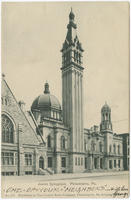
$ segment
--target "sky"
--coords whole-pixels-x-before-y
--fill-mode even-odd
[[[2,6],[2,71],[5,75],[5,79],[13,92],[17,100],[23,100],[26,104],[26,109],[30,109],[32,103],[37,96],[43,93],[44,89],[44,85],[47,79],[50,86],[50,92],[58,98],[61,104],[62,100],[62,94],[61,65],[62,59],[60,50],[65,39],[67,31],[67,25],[69,21],[69,13],[72,7],[75,17],[75,21],[77,25],[77,35],[84,49],[83,58],[84,75],[83,79],[84,87],[84,100],[83,104],[84,108],[84,127],[89,128],[94,125],[99,125],[101,120],[101,108],[106,102],[111,107],[113,128],[114,132],[119,133],[129,132],[129,2],[56,2],[15,2],[10,3],[4,2]]]

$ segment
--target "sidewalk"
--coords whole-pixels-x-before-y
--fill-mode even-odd
[[[106,176],[111,176],[124,175],[129,174],[129,171],[119,171],[117,172],[93,172],[81,173],[77,174],[79,173],[74,174],[70,173],[64,174],[60,174],[48,175],[42,176],[43,178],[41,179],[48,180],[64,180],[69,179],[67,180],[72,179],[87,178],[95,177]]]
[[[74,174],[70,173],[61,174],[47,175],[31,175],[17,176],[13,177],[15,176],[1,177],[1,179],[6,181],[7,179],[11,181],[16,180],[22,181],[23,180],[28,179],[29,181],[33,180],[33,181],[37,180],[41,181],[45,181],[62,180],[69,180],[73,179],[88,178],[94,177],[111,176],[128,175],[129,175],[129,171],[125,171],[109,172],[105,171],[103,172],[93,172],[81,173],[77,174],[79,173]]]

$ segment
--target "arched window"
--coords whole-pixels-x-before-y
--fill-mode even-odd
[[[6,115],[2,115],[2,142],[5,143],[13,143],[13,141],[14,127],[12,122]]]
[[[114,143],[113,148],[113,152],[116,153],[116,145]]]
[[[74,61],[76,61],[76,51],[74,51]]]
[[[68,52],[67,56],[68,54],[68,64],[70,60],[70,52]]]
[[[81,63],[81,54],[79,54],[79,63]]]
[[[51,118],[53,118],[53,111],[51,111]]]
[[[110,144],[109,149],[110,154],[112,151],[112,146]]]
[[[61,148],[64,149],[65,149],[65,137],[63,136],[61,136]]]
[[[84,140],[84,150],[86,151],[87,150],[86,145],[86,140]]]
[[[49,135],[47,139],[47,143],[48,147],[51,147],[51,136]]]
[[[109,122],[111,120],[110,113],[109,115]]]
[[[118,154],[120,154],[120,145],[118,145]]]
[[[59,118],[59,114],[60,113],[56,112],[56,117],[57,121]]]
[[[96,144],[95,144],[93,140],[91,143],[91,151],[95,151]]]
[[[56,112],[54,112],[54,119],[56,119]]]
[[[78,64],[79,57],[78,52],[76,52],[76,56],[77,62]]]
[[[1,98],[1,102],[3,105],[3,98]]]
[[[96,151],[96,144],[93,140],[91,144],[91,149],[92,151]]]
[[[7,105],[7,99],[5,97],[5,105]]]
[[[99,144],[100,152],[102,152],[102,143],[100,142]]]

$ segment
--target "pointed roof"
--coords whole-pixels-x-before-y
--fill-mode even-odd
[[[79,51],[84,51],[80,42],[79,41],[76,30],[77,28],[77,26],[74,21],[75,20],[75,16],[72,10],[72,7],[69,15],[69,24],[67,26],[67,30],[68,28],[66,38],[63,44],[62,50],[61,51],[63,51],[63,50],[69,48],[67,47],[74,45],[72,46],[77,46],[77,49],[81,50]]]
[[[37,145],[44,144],[41,138],[37,135],[36,130],[36,128],[33,121],[28,113],[29,112],[23,112],[23,111],[19,105],[19,104],[16,99],[10,88],[7,83],[4,76],[2,79],[2,96],[7,96],[9,99],[10,106],[6,106],[8,107],[6,109],[3,105],[2,108],[2,113],[6,112],[7,113],[11,116],[17,126],[20,122],[22,125],[22,140],[25,142],[22,144]]]

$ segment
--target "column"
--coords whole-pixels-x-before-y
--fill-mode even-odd
[[[81,143],[82,151],[84,151],[84,147],[83,149],[84,145],[84,139],[83,136],[84,138],[83,127],[83,123],[84,125],[83,118],[83,80],[82,82],[83,76],[81,72],[81,134],[82,132],[81,139]]]
[[[116,170],[118,171],[119,170],[118,163],[118,159],[116,159]]]
[[[35,148],[34,153],[34,174],[38,174],[39,166],[39,153],[37,149],[38,148]]]
[[[76,72],[76,125],[77,139],[77,152],[79,152],[79,137],[80,135],[78,131],[78,127],[79,123],[78,118],[79,113],[77,112],[79,112],[78,107],[79,109],[78,100],[78,72]]]
[[[68,127],[70,123],[69,114],[69,71],[65,72],[67,73],[66,76],[66,112],[67,116],[66,117]]]
[[[94,170],[94,157],[90,157],[92,158],[92,165],[91,169]]]
[[[25,162],[24,157],[24,152],[23,143],[23,139],[22,135],[23,133],[22,128],[22,124],[19,123],[18,126],[18,175],[24,175],[24,168],[23,170],[24,164],[24,160]]]
[[[121,170],[123,170],[123,159],[121,159]]]
[[[108,170],[109,169],[109,165],[108,160],[106,157],[104,160],[104,168]]]
[[[81,80],[80,79],[81,75],[79,72],[79,92],[78,93],[79,101],[78,105],[79,103],[79,127],[80,141],[79,143],[80,147],[80,152],[82,152],[81,139],[82,141],[81,134],[82,130],[81,129]]]
[[[72,148],[71,146],[73,152],[75,148],[76,138],[74,138],[75,130],[75,70],[72,70],[72,105],[71,103],[72,107],[71,110],[72,108],[72,128],[71,126],[72,130],[72,136],[71,140]]]
[[[65,111],[66,103],[66,98],[65,100],[66,96],[65,97],[66,93],[65,95],[66,87],[65,79],[66,77],[65,78],[66,75],[64,71],[63,73],[63,78],[62,76],[63,86],[63,95],[62,93],[63,97],[62,95],[63,109],[63,121],[65,125],[66,121],[66,109]],[[54,111],[53,114],[54,115]],[[54,116],[52,117],[54,118]]]
[[[67,77],[68,75],[66,70],[65,81],[65,86],[66,84],[65,89],[65,100],[66,98],[65,106],[66,120],[66,125],[68,125],[67,118],[67,111],[68,113],[67,106],[67,98],[68,100],[67,94],[68,90],[67,85]]]
[[[79,78],[79,72],[77,72],[77,121],[78,119],[77,124],[78,138],[78,152],[80,152],[81,140],[80,123],[81,123],[80,120],[80,102],[79,87],[79,83],[80,85]]]
[[[89,165],[89,169],[92,170],[93,168],[93,162],[92,164],[93,160],[91,155],[89,158],[89,163],[90,161]],[[87,164],[88,164],[88,163],[87,162]]]
[[[57,174],[61,173],[61,158],[60,154],[57,154],[56,157],[56,164],[57,162],[56,167],[56,173],[59,173]]]
[[[74,131],[75,137],[75,151],[77,151],[77,142],[78,144],[77,137],[77,73],[75,70],[75,101],[74,99],[75,105],[75,109],[74,107],[75,111],[75,117],[74,115],[75,128],[74,126],[75,129],[75,133]]]
[[[19,164],[19,168],[18,175],[24,175],[24,168],[23,170],[25,160],[24,155],[24,151],[23,147],[20,147],[19,150],[19,162],[18,160]]]

